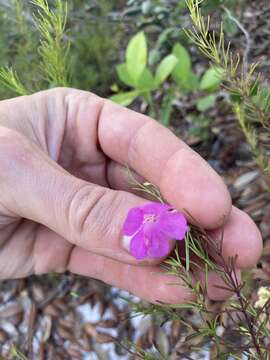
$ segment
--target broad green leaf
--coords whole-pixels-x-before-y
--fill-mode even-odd
[[[197,109],[202,112],[207,110],[215,105],[216,97],[216,95],[212,94],[201,98],[197,100],[196,105]]]
[[[188,73],[188,74],[185,79],[182,79],[177,81],[173,75],[174,80],[177,82],[177,83],[180,88],[183,92],[187,92],[194,91],[199,89],[199,81],[198,77],[194,74],[192,70]]]
[[[139,95],[139,92],[137,91],[129,91],[131,92],[127,92],[116,94],[118,95],[113,95],[110,99],[118,104],[123,106],[127,106],[131,104],[135,98]]]
[[[121,81],[127,85],[132,87],[134,86],[134,82],[128,72],[126,63],[121,63],[123,64],[117,65],[116,69],[118,76]]]
[[[213,91],[217,89],[222,81],[224,77],[224,70],[221,68],[216,66],[212,66],[205,72],[201,79],[200,84],[200,90],[204,90]]]
[[[138,89],[143,90],[151,91],[155,89],[156,87],[154,78],[150,70],[146,68],[145,68],[138,82],[138,86],[137,84]]]
[[[146,38],[144,32],[140,32],[134,36],[129,42],[126,52],[126,58],[127,70],[134,83],[137,84],[144,69],[145,69],[147,61],[147,45]]]
[[[155,81],[157,85],[157,86],[161,85],[172,72],[178,62],[178,60],[176,56],[172,54],[166,56],[160,63],[157,68],[155,77]]]
[[[185,48],[179,43],[176,43],[174,47],[172,53],[177,57],[178,61],[178,62],[174,69],[172,74],[174,79],[178,84],[180,86],[181,86],[185,83],[186,83],[192,68],[191,59],[189,54]]]

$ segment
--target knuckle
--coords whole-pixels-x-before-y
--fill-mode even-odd
[[[144,121],[138,128],[135,132],[128,145],[128,159],[133,162],[136,161],[139,156],[138,155],[140,152],[140,139],[144,136],[141,136],[143,131],[145,131],[145,129],[152,125],[152,122],[150,121]]]
[[[76,191],[69,201],[68,208],[68,220],[71,227],[71,234],[72,240],[77,245],[84,247],[97,248],[102,247],[102,242],[106,239],[118,236],[119,227],[115,222],[115,217],[114,215],[122,202],[122,197],[121,192],[117,192],[100,187],[95,188],[88,184],[83,184],[80,189]]]
[[[96,225],[95,223],[101,221],[101,219],[97,219],[96,214],[98,211],[102,217],[101,210],[97,210],[103,207],[103,198],[105,195],[107,190],[104,188],[93,187],[92,185],[86,183],[77,188],[70,198],[67,203],[67,216],[71,229],[72,234],[71,235],[75,240],[75,242],[84,242],[88,235],[94,236],[95,229]]]
[[[104,102],[104,100],[98,96],[93,93],[87,91],[69,88],[65,88],[61,90],[59,90],[61,94],[62,93],[65,106],[68,109],[73,108],[73,113],[79,106],[79,108],[88,107],[90,102],[91,104],[92,109],[97,109],[97,113],[100,113],[102,109]]]
[[[123,205],[126,198],[124,192],[118,191],[108,190],[104,195],[99,201],[97,205],[93,210],[92,215],[94,220],[93,224],[95,225],[94,232],[96,234],[97,244],[99,244],[102,239],[114,239],[119,237],[119,230],[121,227],[121,223],[119,223],[122,217],[120,216]]]
[[[53,95],[54,94],[65,96],[71,89],[67,87],[56,87],[54,88],[53,88],[49,90],[46,91],[50,93]]]

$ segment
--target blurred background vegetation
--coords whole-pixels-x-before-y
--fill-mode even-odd
[[[57,69],[58,73],[65,72],[65,81],[58,76],[51,78],[44,70],[46,63],[42,54],[41,43],[45,39],[36,24],[37,6],[28,1],[13,0],[7,1],[1,0],[0,5],[0,47],[1,51],[0,66],[4,68],[11,67],[16,72],[27,93],[56,86],[66,85],[92,91],[102,96],[108,97],[117,93],[116,101],[124,105],[133,104],[133,108],[147,113],[159,120],[167,126],[171,124],[171,119],[181,117],[186,111],[186,107],[193,108],[186,115],[191,133],[206,141],[210,135],[208,131],[212,118],[209,112],[214,106],[218,97],[223,98],[219,86],[222,79],[218,79],[206,60],[202,57],[183,30],[191,24],[189,18],[185,0],[132,0],[126,1],[106,0],[85,2],[78,0],[68,1],[68,15],[59,44],[59,56],[62,60],[62,69]],[[127,44],[138,31],[143,31],[146,38],[148,51],[147,58],[147,69],[155,72],[162,59],[172,53],[182,59],[175,69],[165,73],[157,85],[153,87],[153,78],[148,79],[148,84],[130,85],[122,79],[117,66],[124,61]],[[201,6],[206,14],[219,14],[224,22],[225,32],[229,39],[240,31],[223,8],[233,11],[241,11],[243,0],[205,0]],[[0,95],[2,99],[13,96],[12,86],[3,86],[3,81],[0,86]],[[57,8],[57,1],[47,1],[52,10]],[[56,34],[51,28],[52,35],[57,43]],[[184,102],[184,106],[179,110],[179,102]],[[149,91],[140,91],[148,85]],[[7,84],[4,73],[1,79]],[[209,70],[206,76],[203,80],[203,74]]]
[[[151,55],[149,61],[152,66],[163,56],[169,53],[176,42],[188,43],[182,28],[188,25],[189,20],[187,16],[185,0],[176,0],[119,1],[115,0],[87,1],[73,0],[68,2],[68,17],[64,36],[66,41],[70,41],[71,47],[69,57],[71,76],[69,85],[93,91],[105,96],[110,94],[110,88],[116,79],[115,65],[120,62],[129,39],[133,35],[140,30],[145,30],[149,36]],[[1,53],[0,66],[12,66],[20,76],[21,80],[25,87],[34,91],[40,88],[46,88],[46,81],[42,82],[39,70],[40,57],[37,50],[40,39],[40,35],[34,24],[33,15],[36,7],[29,1],[12,0],[8,1],[1,0],[0,5],[0,43]],[[239,4],[240,0],[206,0],[204,6],[206,11],[217,9],[221,3],[232,9]],[[231,33],[235,31],[233,24],[228,22],[227,31]],[[1,97],[12,95],[5,89],[1,88]],[[55,7],[55,1],[49,1],[51,8]]]

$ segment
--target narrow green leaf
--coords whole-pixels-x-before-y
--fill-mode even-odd
[[[129,74],[126,63],[122,63],[122,64],[116,66],[116,69],[119,79],[125,84],[132,87],[134,86],[134,82],[132,78]]]
[[[21,82],[16,72],[11,68],[0,68],[0,84],[2,84],[6,87],[8,88],[16,94],[21,96],[25,95],[29,94],[28,93],[24,86]]]
[[[189,249],[190,251],[189,242],[189,232],[185,237],[185,252],[186,268],[187,273],[190,269],[190,253]]]
[[[135,98],[139,95],[139,92],[137,91],[129,91],[131,92],[126,92],[117,94],[112,96],[110,99],[118,104],[123,106],[127,106],[131,104]]]
[[[172,89],[164,96],[161,107],[160,122],[165,126],[169,126],[171,113],[173,108],[174,90]]]
[[[126,52],[126,58],[127,70],[130,76],[133,80],[135,84],[137,84],[146,66],[147,60],[147,45],[146,38],[144,32],[140,32],[134,36],[129,42]]]
[[[202,112],[206,111],[207,110],[215,105],[216,97],[216,95],[215,94],[211,94],[197,100],[196,105],[197,109]]]
[[[172,72],[178,62],[178,58],[175,55],[171,54],[170,54],[163,59],[158,66],[156,72],[155,79],[157,86],[161,85]]]
[[[200,84],[200,90],[204,90],[213,91],[217,89],[222,81],[224,77],[224,70],[221,68],[216,66],[212,66],[205,72],[201,79]]]

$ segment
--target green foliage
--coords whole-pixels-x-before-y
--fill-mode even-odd
[[[210,18],[205,19],[200,9],[201,0],[187,0],[187,4],[193,24],[193,29],[186,32],[198,47],[201,52],[213,63],[213,68],[218,69],[219,74],[217,77],[223,82],[223,86],[231,96],[232,101],[232,107],[235,113],[236,117],[250,147],[252,153],[262,173],[266,173],[270,179],[270,158],[265,149],[259,144],[255,123],[259,124],[270,134],[270,102],[269,89],[265,89],[261,84],[260,79],[260,74],[255,73],[257,66],[256,64],[248,65],[246,53],[242,59],[239,54],[231,51],[230,43],[226,46],[224,36],[223,25],[221,24],[219,34],[210,31]],[[246,34],[241,25],[233,16],[227,8],[227,13],[230,17],[240,28]],[[202,81],[204,88],[208,87],[209,75],[206,81]],[[213,74],[209,77],[213,79]]]
[[[216,98],[215,94],[209,94],[218,89],[223,77],[222,70],[216,67],[211,67],[203,74],[201,80],[196,76],[192,67],[192,61],[189,53],[185,47],[177,41],[173,47],[171,53],[163,57],[155,66],[150,64],[147,48],[147,40],[144,32],[139,32],[128,43],[125,56],[126,62],[116,66],[116,70],[119,80],[132,90],[122,92],[116,87],[117,93],[110,98],[117,103],[126,106],[130,105],[134,100],[139,98],[148,104],[148,113],[153,117],[158,118],[160,122],[167,126],[170,124],[170,120],[173,110],[173,104],[174,100],[191,92],[199,92],[203,94],[195,103],[197,109],[199,113],[204,112],[214,106]],[[195,126],[197,130],[197,134],[203,141],[207,139],[206,133],[209,127],[210,123],[209,119],[199,115],[195,120],[202,123],[199,126]],[[155,103],[155,92],[163,93],[161,104]],[[164,87],[166,83],[166,91]]]
[[[31,0],[37,9],[37,13],[34,17],[35,23],[40,35],[40,44],[38,49],[41,59],[40,70],[44,80],[49,83],[47,84],[52,87],[59,86],[67,86],[69,83],[69,62],[68,57],[70,44],[64,40],[64,34],[67,18],[67,2],[60,0],[56,0],[56,7],[54,11],[51,10],[48,4],[47,0]]]
[[[13,358],[11,359],[18,360],[29,360],[23,353],[14,346],[12,346],[10,352],[10,356]]]
[[[140,92],[138,91],[128,91],[130,92],[126,92],[115,95],[111,97],[111,101],[112,100],[117,103],[121,105],[126,106],[130,105],[136,97],[140,95]]]
[[[5,3],[0,3],[0,49],[1,53],[0,64],[2,76],[1,75],[2,82],[0,82],[0,97],[3,98],[9,97],[15,94],[21,94],[21,91],[17,92],[18,88],[16,85],[13,91],[14,79],[13,74],[17,78],[16,74],[20,74],[21,84],[24,84],[24,88],[28,89],[32,88],[36,77],[32,77],[32,69],[36,67],[38,55],[36,51],[37,45],[37,40],[35,40],[34,32],[26,19],[25,6],[23,2],[19,0],[11,0],[8,7]],[[16,69],[16,73],[11,69],[11,64],[13,69]],[[35,49],[35,55],[33,54],[32,49]],[[33,67],[29,70],[29,64]]]
[[[8,88],[12,92],[17,95],[24,95],[33,91],[54,86],[67,86],[68,82],[69,64],[68,60],[69,48],[69,43],[64,40],[64,33],[67,15],[67,2],[56,0],[55,9],[53,12],[49,6],[47,0],[32,0],[34,6],[35,12],[32,17],[40,37],[39,42],[38,51],[36,50],[38,42],[34,40],[32,43],[33,37],[28,34],[33,32],[33,30],[27,21],[24,12],[24,8],[21,2],[14,0],[14,4],[16,15],[16,22],[19,28],[22,43],[17,46],[15,53],[19,60],[18,70],[23,71],[22,74],[29,74],[34,78],[29,80],[28,75],[21,81],[18,78],[16,71],[11,68],[2,67],[0,71],[0,79],[3,86]],[[33,61],[32,68],[24,62],[33,56]],[[26,56],[26,60],[21,59]],[[25,53],[29,51],[30,55]]]
[[[189,121],[190,125],[190,133],[203,141],[207,141],[209,138],[209,127],[212,123],[212,119],[203,114],[198,114],[200,115],[189,115],[187,120]],[[198,108],[198,103],[197,106]]]
[[[192,90],[196,90],[198,87],[198,80],[192,70],[192,65],[191,58],[186,48],[179,43],[176,43],[173,48],[173,54],[177,57],[178,61],[177,65],[174,70],[173,73],[173,78],[176,82],[180,89],[187,92]]]
[[[223,254],[223,233],[219,239],[214,239],[203,229],[197,223],[190,213],[186,213],[195,225],[191,225],[185,237],[185,249],[177,246],[173,255],[160,265],[168,277],[168,283],[173,276],[172,286],[176,285],[175,277],[179,279],[181,286],[185,285],[194,296],[194,300],[184,303],[171,305],[163,303],[158,304],[130,303],[132,316],[141,315],[151,315],[161,326],[167,321],[178,321],[181,325],[181,342],[184,347],[177,350],[177,357],[192,359],[191,355],[193,351],[199,355],[202,348],[211,346],[211,359],[222,360],[227,360],[231,358],[240,360],[244,358],[255,360],[269,360],[270,318],[270,287],[260,287],[258,291],[258,300],[254,301],[253,296],[246,287],[246,282],[238,280],[236,264],[237,257],[225,258]],[[232,298],[216,311],[210,306],[207,295],[208,291],[209,272],[215,272],[223,281],[224,285],[216,285],[217,289],[225,290],[233,294]],[[135,189],[143,192],[157,201],[164,202],[159,188],[150,183],[140,183],[130,174]],[[128,348],[135,352],[139,359],[152,359],[152,351],[146,352],[135,345],[130,344]],[[204,279],[196,280],[198,271],[204,275]],[[154,358],[160,357],[154,354]]]
[[[119,344],[130,354],[136,357],[136,359],[147,360],[167,360],[167,357],[163,355],[159,349],[158,350],[154,344],[153,349],[154,347],[153,351],[149,352],[141,348],[132,342],[133,341],[126,340]]]
[[[121,81],[126,85],[133,88],[134,90],[118,94],[111,97],[112,100],[122,105],[129,105],[136,97],[143,97],[150,107],[150,112],[152,116],[155,116],[155,111],[153,103],[152,94],[153,91],[158,89],[166,80],[170,76],[178,61],[174,54],[170,54],[163,58],[161,62],[158,64],[154,73],[147,67],[148,61],[147,41],[144,32],[138,32],[129,42],[126,51],[126,62],[117,66],[117,73]]]
[[[126,69],[128,74],[132,80],[132,83],[138,87],[140,79],[145,68],[147,63],[147,45],[145,35],[142,31],[132,38],[128,44],[126,52]]]
[[[66,23],[67,11],[67,3],[63,1],[57,0],[54,11],[50,9],[47,0],[32,0],[35,12],[32,16],[37,31],[38,37],[34,37],[35,32],[32,23],[27,22],[27,16],[22,2],[17,0],[13,0],[13,10],[15,13],[15,22],[18,27],[19,41],[15,44],[14,54],[8,52],[7,57],[8,58],[14,55],[13,64],[13,68],[8,68],[3,66],[0,72],[0,78],[2,86],[7,88],[12,92],[18,95],[24,95],[40,89],[56,86],[68,86],[68,79],[69,65],[68,60],[69,44],[64,39],[64,32]],[[17,71],[22,75],[22,79],[18,80]],[[8,44],[12,40],[7,40]],[[31,64],[31,57],[33,61]]]
[[[0,71],[0,80],[4,86],[5,86],[11,90],[12,91],[19,95],[27,95],[27,91],[24,86],[23,86],[16,73],[12,68],[1,68]]]
[[[224,77],[224,72],[222,68],[220,68],[213,66],[214,67],[210,67],[204,74],[200,81],[200,86],[199,84],[200,90],[203,90],[214,91],[218,89]]]
[[[160,116],[159,118],[161,123],[166,126],[169,126],[170,122],[170,119],[173,108],[173,101],[175,98],[174,89],[170,88],[172,89],[169,89],[165,95],[164,94],[163,100],[161,105]]]
[[[0,1],[0,48],[1,52],[0,65],[5,73],[7,68],[13,69],[14,74],[19,74],[20,81],[28,93],[54,86],[66,85],[94,91],[102,95],[108,94],[110,85],[114,80],[113,64],[118,56],[119,41],[123,38],[122,25],[118,22],[111,22],[110,17],[111,11],[116,7],[117,1],[102,0],[97,3],[87,4],[80,0],[73,0],[69,2],[53,0],[48,3],[42,0],[32,3],[19,0],[11,0],[8,4]],[[15,94],[20,95],[16,88],[8,85],[6,76],[4,82],[0,82],[0,98],[10,97]],[[66,15],[67,3],[69,14],[68,19]],[[12,84],[11,76],[8,83]]]
[[[124,41],[125,32],[124,31],[124,26],[120,20],[114,21],[113,16],[117,9],[119,2],[118,0],[104,0],[87,2],[80,0],[73,0],[69,2],[69,15],[67,25],[67,34],[71,43],[70,58],[71,56],[71,74],[72,80],[71,85],[77,88],[94,91],[96,93],[103,96],[108,96],[109,90],[111,85],[115,80],[114,66],[119,57],[119,49]]]
[[[178,61],[177,57],[173,54],[171,54],[167,56],[161,61],[156,70],[155,80],[155,84],[158,86],[160,86],[169,76],[173,71]]]
[[[188,356],[194,351],[201,349],[207,344],[211,344],[215,350],[213,359],[227,359],[230,355],[235,359],[240,359],[245,355],[248,359],[267,360],[268,350],[265,346],[269,337],[269,330],[270,316],[269,311],[270,303],[269,292],[266,288],[261,296],[259,302],[255,302],[251,297],[246,296],[245,284],[238,281],[236,275],[236,258],[225,260],[222,254],[222,238],[219,244],[208,235],[204,230],[192,226],[186,237],[186,246],[184,255],[176,248],[174,256],[164,261],[162,266],[167,275],[179,278],[194,295],[195,300],[184,304],[167,305],[165,304],[144,306],[140,304],[132,305],[133,312],[146,315],[150,314],[159,318],[161,322],[172,320],[178,320],[182,325],[182,334],[185,334],[185,345],[186,351],[177,354],[183,357]],[[207,299],[208,275],[212,271],[216,272],[224,282],[222,289],[229,291],[235,295],[218,313],[212,312],[209,308]],[[195,282],[193,274],[198,270],[205,273],[205,279]],[[227,336],[227,332],[238,334],[238,344],[235,343],[233,337]],[[191,311],[196,314],[196,321],[189,320],[187,315]],[[230,318],[230,325],[227,330],[227,325],[222,320],[225,314]],[[211,257],[214,257],[219,260],[215,263]],[[219,328],[224,329],[220,334]],[[193,339],[197,339],[194,346]]]
[[[203,112],[214,106],[216,101],[216,95],[212,94],[210,95],[208,95],[197,100],[196,104],[197,108],[200,112]]]

